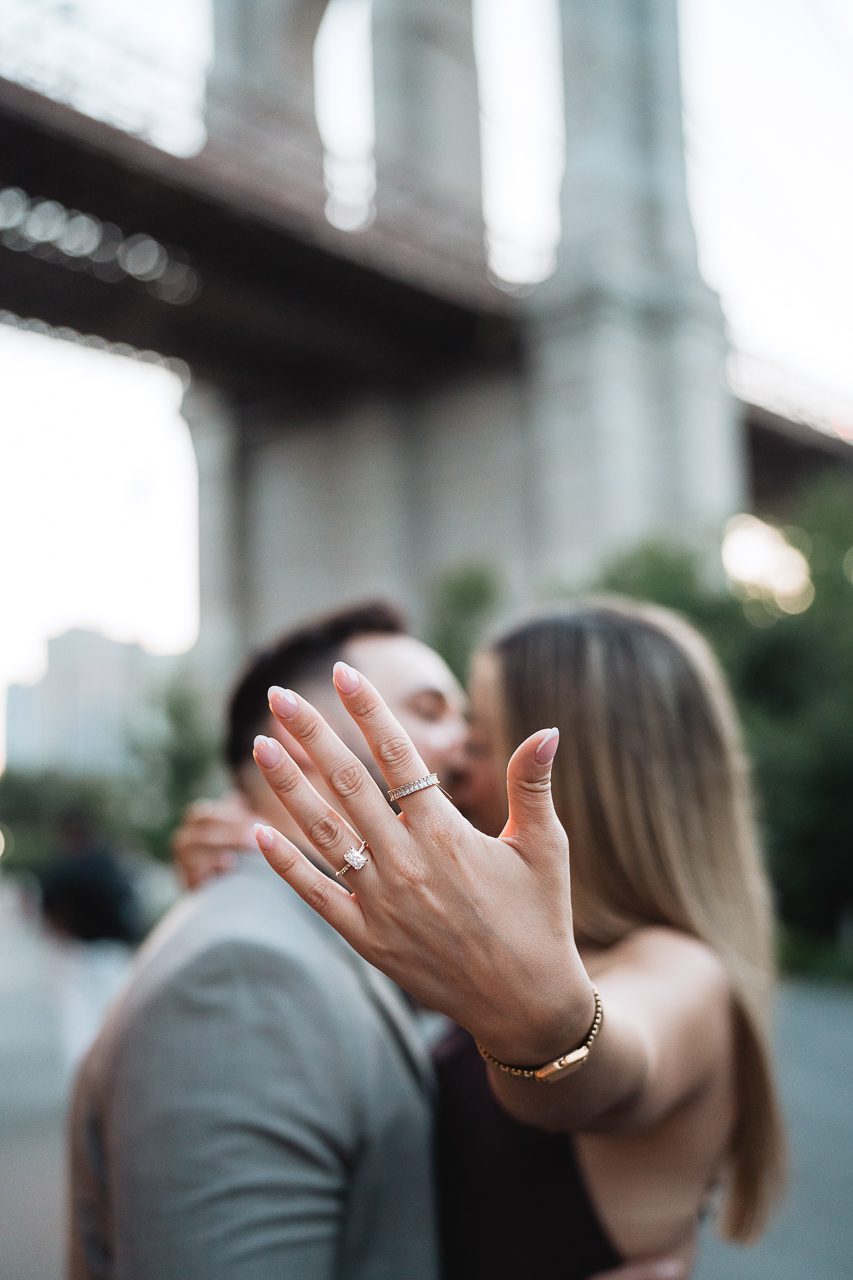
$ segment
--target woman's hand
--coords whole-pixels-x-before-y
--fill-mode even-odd
[[[263,737],[256,740],[255,758],[271,787],[318,853],[335,868],[343,867],[345,851],[367,839],[368,864],[347,872],[347,889],[318,870],[293,844],[269,827],[256,827],[257,842],[274,869],[364,957],[428,1007],[441,1010],[470,1031],[497,1058],[538,1065],[583,1040],[595,1011],[592,990],[573,939],[567,837],[553,810],[549,777],[558,739],[557,730],[540,731],[517,748],[508,767],[509,822],[499,839],[479,833],[435,786],[401,799],[397,816],[368,771],[308,702],[287,690],[270,690],[271,711],[309,754],[339,804],[333,809],[317,792],[277,740]],[[373,687],[354,669],[338,662],[333,680],[346,708],[362,732],[389,789],[415,781],[431,772]]]

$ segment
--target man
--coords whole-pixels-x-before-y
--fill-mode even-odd
[[[95,1037],[107,1009],[124,980],[134,947],[141,935],[137,896],[131,879],[110,846],[100,838],[94,818],[85,808],[71,808],[59,817],[57,852],[40,871],[41,909],[51,947],[51,970],[56,987],[64,1064],[69,1079]]]
[[[430,1151],[431,1081],[428,1059],[405,1000],[286,889],[258,853],[242,858],[233,876],[215,878],[172,912],[144,948],[130,984],[82,1068],[73,1103],[70,1278],[79,1280],[329,1280],[333,1278],[435,1280],[438,1270]],[[292,634],[252,663],[230,702],[227,754],[235,779],[255,814],[290,832],[290,821],[251,761],[252,740],[257,732],[284,734],[266,708],[266,690],[273,682],[301,687],[356,744],[357,734],[329,688],[329,672],[340,657],[376,678],[433,768],[447,776],[464,741],[463,695],[440,657],[406,633],[397,614],[380,605],[344,612]],[[285,743],[305,767],[309,762],[292,740]]]

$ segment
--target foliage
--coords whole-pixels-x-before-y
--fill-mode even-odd
[[[779,936],[779,962],[783,972],[819,980],[848,984],[853,983],[853,947],[840,947],[836,944],[818,939],[809,934],[783,927]]]
[[[853,485],[845,478],[829,477],[804,490],[783,533],[807,558],[814,591],[813,602],[800,613],[789,613],[765,590],[730,590],[720,576],[709,582],[706,567],[695,553],[677,545],[647,544],[616,559],[584,591],[612,591],[666,605],[692,620],[711,642],[732,685],[754,767],[763,833],[781,917],[786,924],[782,955],[797,967],[821,972],[844,959],[831,961],[834,940],[849,933],[853,919],[853,625]],[[458,674],[464,675],[471,649],[501,597],[500,578],[484,566],[462,570],[439,582],[431,638]]]
[[[63,815],[71,811],[87,814],[100,832],[111,838],[119,837],[123,806],[116,803],[116,784],[106,779],[76,777],[51,771],[37,773],[8,771],[0,777],[0,821],[6,846],[2,864],[5,869],[36,868],[56,852],[58,826]]]
[[[611,565],[597,585],[669,605],[693,620],[712,642],[733,686],[754,767],[767,849],[782,917],[800,939],[835,939],[853,910],[853,808],[848,801],[853,774],[853,561],[853,487],[848,480],[824,479],[804,493],[794,512],[794,528],[784,530],[807,556],[814,591],[813,603],[801,613],[787,614],[768,598],[753,593],[739,597],[703,586],[697,562],[683,551],[647,546]],[[791,944],[791,955],[804,952]]]
[[[133,744],[138,766],[138,789],[129,814],[137,841],[152,855],[165,861],[169,858],[169,841],[188,803],[200,796],[209,782],[218,754],[217,744],[205,721],[202,700],[191,682],[186,677],[176,677],[163,692],[152,699],[149,727]]]
[[[450,667],[462,682],[466,679],[470,657],[495,611],[501,599],[501,585],[499,575],[487,565],[468,565],[452,571],[439,579],[434,587],[432,605],[432,619],[426,638],[445,659]]]
[[[188,680],[182,676],[149,698],[144,717],[147,726],[132,745],[137,767],[130,777],[122,778],[66,775],[51,771],[18,773],[8,771],[0,777],[0,820],[7,845],[2,865],[10,869],[37,866],[55,851],[57,827],[61,816],[69,810],[85,813],[98,833],[116,846],[142,850],[162,860],[169,859],[169,839],[186,805],[202,793],[217,755],[216,745],[204,722],[201,699]]]

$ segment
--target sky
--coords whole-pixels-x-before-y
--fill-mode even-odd
[[[195,642],[198,622],[197,475],[189,431],[179,412],[184,388],[178,376],[167,369],[0,325],[0,379],[3,417],[0,426],[0,692],[11,682],[32,683],[44,674],[47,638],[81,626],[123,641],[138,641],[155,653],[183,652]]]
[[[853,167],[850,142],[853,124],[853,4],[840,0],[680,0],[681,34],[689,192],[704,277],[721,295],[735,346],[798,380],[853,401]]]
[[[759,380],[797,386],[799,395],[838,404],[853,425],[853,175],[849,142],[853,120],[853,6],[839,0],[681,0],[681,42],[689,189],[703,275],[721,295],[734,346],[760,369]],[[193,644],[198,627],[196,474],[188,431],[180,416],[181,382],[161,367],[0,325],[0,540],[0,602],[0,702],[7,683],[36,681],[44,671],[47,638],[82,625],[160,652],[181,652]],[[202,144],[201,93],[212,41],[208,0],[150,0],[143,6],[116,6],[112,0],[79,0],[87,25],[100,34],[87,60],[70,56],[82,41],[80,26],[56,28],[56,8],[45,0],[0,0],[0,74],[27,78],[49,91],[61,69],[89,67],[64,89],[80,106],[146,130],[157,144],[186,155]],[[552,257],[563,123],[541,127],[559,92],[560,67],[553,55],[557,0],[473,0],[484,122],[485,203],[491,240],[510,280],[514,271],[544,274]],[[370,219],[372,108],[363,99],[370,72],[365,19],[370,0],[337,0],[354,11],[330,22],[320,46],[318,114],[329,151],[340,152],[338,214],[356,227]],[[511,56],[516,74],[514,111],[497,93],[501,57]],[[118,46],[142,49],[149,59],[144,73],[125,69]],[[336,28],[348,39],[346,59],[335,39]],[[356,46],[368,61],[353,67]]]

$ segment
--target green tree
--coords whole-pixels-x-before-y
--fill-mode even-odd
[[[202,794],[211,781],[218,755],[218,746],[205,718],[202,698],[190,679],[184,674],[177,676],[160,692],[153,695],[149,701],[149,728],[139,734],[133,745],[138,769],[138,783],[129,813],[129,825],[137,841],[152,855],[163,860],[169,859],[169,841],[187,805]]]
[[[798,968],[812,955],[825,967],[835,941],[853,916],[853,805],[848,801],[853,784],[853,483],[836,476],[822,479],[803,491],[781,532],[806,556],[814,595],[806,607],[792,614],[768,590],[728,588],[723,581],[710,582],[696,553],[681,546],[649,543],[617,558],[591,582],[549,591],[550,598],[592,591],[611,591],[663,604],[685,615],[707,636],[726,671],[738,705],[755,774],[763,834],[781,916],[787,927],[785,947]],[[501,601],[501,579],[495,570],[479,564],[442,577],[435,589],[430,639],[463,679],[471,652]]]
[[[782,918],[796,930],[815,939],[834,939],[853,908],[853,810],[848,801],[853,778],[853,487],[848,480],[827,477],[805,491],[792,513],[793,524],[782,531],[806,554],[815,596],[801,613],[787,614],[767,592],[738,595],[704,586],[697,561],[683,550],[659,546],[645,546],[610,565],[595,586],[670,605],[695,622],[713,644],[733,686],[754,765],[766,843]]]
[[[444,658],[460,680],[466,680],[471,654],[496,611],[502,596],[500,575],[488,565],[474,564],[458,568],[442,576],[435,584],[432,596],[431,620],[427,630],[427,640]]]
[[[143,850],[164,861],[169,858],[169,839],[186,805],[201,794],[210,782],[218,747],[205,721],[202,698],[185,675],[179,675],[164,689],[151,694],[142,709],[146,730],[140,730],[132,746],[136,767],[127,778],[67,775],[56,771],[6,773],[0,777],[0,824],[6,845],[2,864],[10,869],[33,868],[55,851],[58,822],[65,811],[74,810],[88,813],[96,830],[114,845]]]
[[[5,847],[2,866],[9,870],[36,869],[56,851],[58,825],[63,815],[71,811],[86,813],[100,832],[113,840],[121,834],[123,806],[119,801],[115,784],[108,779],[77,777],[50,770],[38,773],[6,771],[0,778],[0,821]]]

